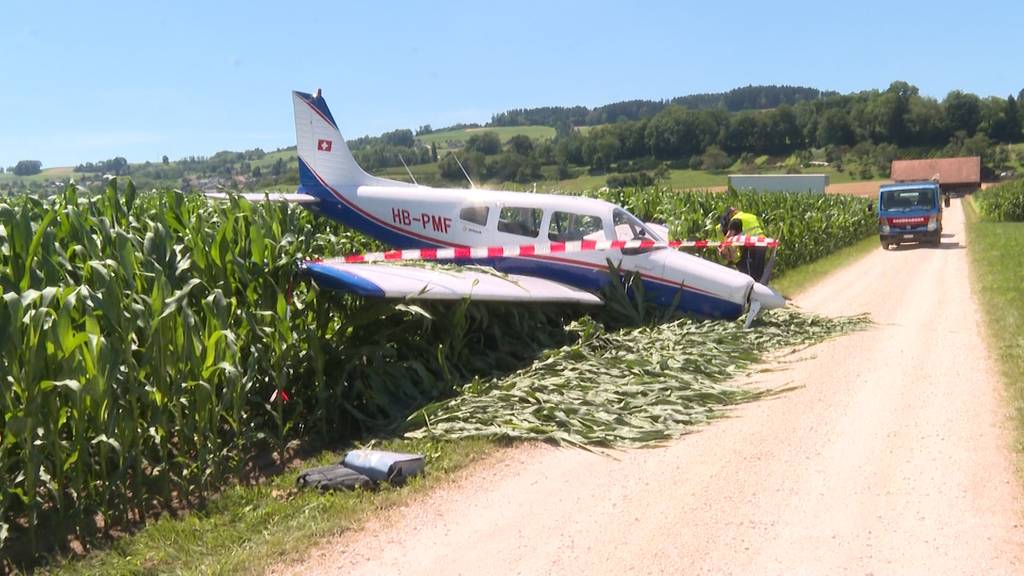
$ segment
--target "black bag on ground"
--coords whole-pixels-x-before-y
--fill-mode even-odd
[[[314,487],[322,491],[341,490],[353,490],[357,488],[369,489],[373,487],[373,482],[367,477],[340,464],[312,468],[301,472],[297,478],[296,483],[300,488]]]

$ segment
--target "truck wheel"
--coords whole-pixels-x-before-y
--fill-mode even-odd
[[[890,243],[889,243],[885,241],[881,241],[881,246],[883,249],[884,250],[890,250]]]

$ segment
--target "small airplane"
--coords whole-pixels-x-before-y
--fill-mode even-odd
[[[619,206],[601,200],[572,196],[477,189],[436,188],[370,176],[356,163],[319,89],[315,94],[293,92],[300,184],[295,194],[244,194],[251,201],[294,202],[399,249],[421,249],[416,257],[445,255],[444,248],[475,248],[473,264],[489,266],[499,274],[473,267],[439,269],[389,263],[356,263],[342,259],[305,262],[305,269],[321,286],[376,298],[526,302],[556,302],[601,305],[601,288],[613,279],[608,263],[640,277],[648,302],[715,319],[735,319],[748,312],[748,326],[762,309],[785,307],[785,298],[744,273],[668,247],[666,226],[643,222]],[[504,257],[502,247],[514,247],[514,257]]]

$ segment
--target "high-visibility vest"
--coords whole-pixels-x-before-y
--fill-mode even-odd
[[[739,219],[742,224],[742,234],[750,236],[765,236],[764,232],[759,220],[756,215],[740,211],[736,211],[731,219]],[[728,253],[727,259],[730,263],[735,264],[739,262],[741,258],[741,253],[739,249],[733,248]]]
[[[742,224],[742,234],[750,236],[764,236],[764,231],[756,215],[739,211],[738,211],[733,215],[733,219],[739,219]]]

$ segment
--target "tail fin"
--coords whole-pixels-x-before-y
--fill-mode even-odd
[[[305,192],[315,194],[325,184],[334,189],[355,187],[363,185],[407,185],[406,183],[374,177],[362,170],[353,157],[319,89],[315,95],[294,91],[293,96],[296,130],[297,149],[299,160],[300,183]]]

